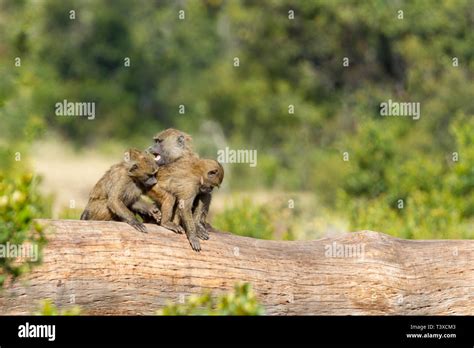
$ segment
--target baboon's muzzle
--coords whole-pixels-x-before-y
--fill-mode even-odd
[[[144,182],[146,183],[144,183],[146,187],[150,187],[154,186],[157,182],[157,180],[155,176],[153,176],[149,178]]]

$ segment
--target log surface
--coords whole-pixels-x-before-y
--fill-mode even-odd
[[[230,290],[236,282],[250,282],[259,300],[269,315],[474,315],[474,240],[402,240],[378,232],[366,231],[345,234],[313,241],[275,241],[261,240],[224,233],[211,233],[210,240],[201,242],[202,250],[199,254],[192,251],[184,235],[179,235],[155,225],[147,225],[148,234],[138,232],[125,223],[66,220],[38,220],[48,227],[48,240],[42,264],[0,292],[0,314],[30,314],[38,308],[39,301],[49,298],[60,308],[68,307],[73,302],[82,307],[84,313],[98,315],[153,314],[169,301],[181,302],[185,296],[210,289],[215,294]]]

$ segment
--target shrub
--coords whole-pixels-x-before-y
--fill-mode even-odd
[[[29,173],[24,174],[14,178],[7,178],[0,172],[0,244],[6,252],[7,245],[25,245],[29,244],[38,246],[38,259],[33,261],[28,259],[19,260],[15,257],[0,257],[0,286],[2,286],[6,279],[10,277],[14,279],[28,270],[35,264],[40,263],[41,250],[46,241],[43,228],[37,224],[33,223],[33,219],[42,216],[48,216],[50,211],[50,202],[41,196],[37,190],[38,178]]]
[[[245,236],[262,239],[271,239],[273,234],[274,228],[272,221],[272,213],[269,207],[262,205],[258,205],[254,203],[248,198],[244,198],[242,201],[225,210],[214,217],[213,221],[218,229],[231,232],[235,234]]]
[[[371,171],[378,172],[375,168],[383,162],[382,157],[376,162],[371,154],[371,147],[367,147],[364,140],[360,149],[368,148],[368,153],[357,153],[355,164],[352,164],[352,177],[348,177],[346,184],[339,194],[339,206],[349,218],[352,230],[370,229],[387,233],[405,238],[423,239],[440,238],[474,238],[472,229],[474,210],[474,146],[474,119],[459,114],[451,126],[451,132],[454,136],[454,144],[452,152],[447,154],[448,161],[443,161],[443,157],[434,155],[408,158],[396,158],[396,164],[388,165],[383,178],[385,189],[376,195],[367,195],[369,185],[361,185],[360,178]],[[382,179],[372,178],[361,182],[368,184]],[[357,159],[368,158],[368,163]],[[365,188],[355,190],[354,187]]]
[[[78,306],[73,306],[69,308],[62,309],[58,309],[56,305],[53,303],[51,299],[41,300],[40,308],[39,311],[35,313],[36,315],[49,316],[73,316],[80,315],[81,313],[81,308]]]
[[[206,292],[201,295],[193,295],[188,297],[184,304],[175,304],[171,303],[159,311],[157,315],[264,315],[264,308],[259,304],[251,288],[250,284],[245,283],[243,284],[236,284],[233,291],[227,294],[223,294],[213,298],[210,292]]]

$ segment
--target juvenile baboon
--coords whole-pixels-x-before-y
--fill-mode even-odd
[[[147,232],[145,225],[137,220],[134,213],[136,213],[153,218],[158,223],[161,218],[161,214],[158,208],[152,203],[147,201],[142,195],[157,183],[156,176],[158,167],[153,157],[148,154],[135,149],[130,149],[125,155],[125,159],[121,163],[113,165],[96,184],[91,192],[87,206],[81,216],[81,220],[109,220],[122,221],[126,222],[141,232]]]
[[[155,135],[154,140],[154,144],[147,150],[154,155],[156,160],[159,165],[166,165],[182,158],[192,157],[196,158],[200,157],[192,150],[192,137],[185,133],[175,129],[170,128]],[[198,228],[200,239],[209,239],[208,231],[214,231],[213,227],[206,221],[207,216],[212,198],[211,194],[212,190],[208,192],[202,189],[197,196],[193,205],[193,216]],[[173,213],[173,205],[175,201],[171,199],[164,193],[156,189],[155,197],[158,201],[165,205],[161,210]],[[162,226],[178,233],[184,232],[179,225],[179,218],[177,214],[172,223],[171,216],[165,215],[162,220]],[[221,165],[218,174],[221,176],[217,178],[219,186],[223,179],[224,172]]]
[[[198,218],[194,219],[192,210],[196,198],[200,193],[209,194],[212,192],[213,188],[221,184],[223,176],[223,168],[217,161],[190,156],[179,159],[165,166],[159,168],[157,175],[157,184],[147,193],[151,198],[161,204],[162,218],[161,225],[166,227],[170,224],[180,227],[174,232],[182,233],[182,227],[170,221],[175,210],[183,224],[185,232],[193,250],[197,251],[201,250],[199,239],[208,239],[208,235],[204,227],[199,224],[195,224]],[[204,204],[198,211],[204,210]],[[174,209],[177,202],[178,204],[177,210]]]
[[[217,162],[219,166],[218,170],[208,172],[207,181],[205,180],[201,182],[200,191],[194,200],[192,209],[193,213],[193,219],[196,225],[197,235],[200,239],[206,240],[209,239],[209,231],[213,232],[216,231],[207,221],[207,217],[212,197],[212,192],[214,187],[220,187],[224,177],[224,168]],[[176,213],[174,222],[179,224],[179,215]]]

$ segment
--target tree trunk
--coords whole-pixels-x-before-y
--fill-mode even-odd
[[[250,282],[268,315],[432,315],[459,314],[474,315],[474,240],[403,240],[380,233],[368,231],[349,233],[313,241],[277,241],[261,240],[224,233],[211,233],[210,240],[201,242],[202,252],[192,251],[185,236],[179,235],[155,225],[147,225],[148,234],[140,233],[125,223],[66,220],[39,220],[49,226],[49,242],[45,249],[43,263],[0,293],[0,313],[5,314],[30,314],[37,309],[40,300],[48,298],[61,308],[77,303],[86,314],[153,314],[169,300],[179,302],[186,296],[208,289],[215,294],[230,290],[236,282]]]

